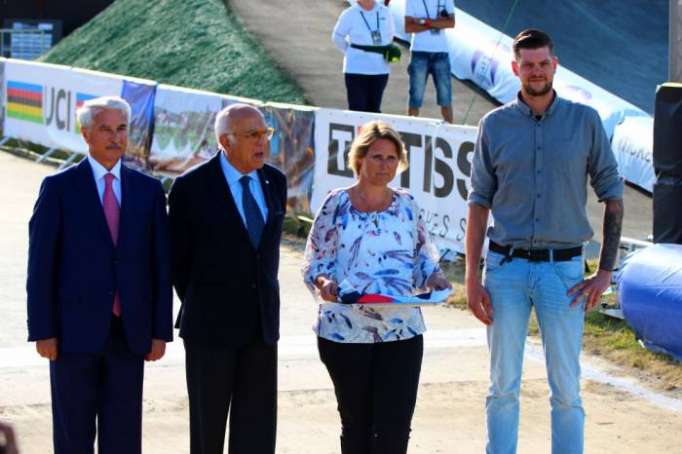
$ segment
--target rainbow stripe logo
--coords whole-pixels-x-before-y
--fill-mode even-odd
[[[82,106],[85,101],[98,97],[96,95],[92,95],[90,94],[77,92],[76,95],[76,111]],[[81,128],[80,129],[80,124],[77,117],[76,118],[76,122],[75,133],[80,134]]]
[[[43,125],[43,87],[40,85],[8,80],[7,83],[7,117],[39,124]]]

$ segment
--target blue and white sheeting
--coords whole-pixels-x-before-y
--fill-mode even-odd
[[[682,361],[682,245],[672,244],[656,244],[647,248],[639,250],[627,259],[618,277],[619,299],[626,321],[648,349],[670,355],[679,361]]]
[[[652,164],[653,142],[653,118],[641,109],[564,67],[559,66],[554,82],[555,89],[564,98],[592,106],[599,114],[605,130],[610,139],[618,133],[618,141],[613,141],[613,150],[619,164],[621,173],[626,180],[650,192],[653,190],[653,168]],[[512,72],[511,63],[513,57],[512,38],[482,22],[460,9],[456,9],[456,25],[454,29],[446,29],[452,74],[459,79],[470,80],[501,103],[507,103],[515,98],[520,87],[518,79]],[[396,27],[396,37],[409,43],[409,36],[404,30],[405,0],[391,0],[389,5]]]

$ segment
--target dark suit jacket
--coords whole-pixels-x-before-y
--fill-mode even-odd
[[[279,310],[280,306],[278,276],[280,238],[286,203],[286,180],[284,175],[274,167],[266,165],[257,172],[268,208],[268,216],[258,249],[253,247],[221,168],[219,154],[176,179],[169,196],[173,274],[173,283],[182,304],[177,325],[180,329],[180,336],[187,341],[227,346],[241,346],[260,338],[268,344],[275,344],[279,337]]]
[[[121,206],[117,247],[113,244],[98,194],[91,167],[87,159],[77,165],[44,179],[29,225],[29,249],[27,289],[29,341],[57,337],[60,352],[101,352],[105,347],[111,322],[114,291],[119,290],[123,326],[130,349],[136,354],[146,354],[150,350],[152,338],[172,341],[172,291],[170,277],[169,235],[164,192],[159,181],[121,165]]]

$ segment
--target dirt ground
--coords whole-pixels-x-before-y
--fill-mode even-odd
[[[15,425],[23,454],[51,454],[51,414],[47,363],[38,357],[31,344],[26,343],[24,282],[26,265],[27,223],[41,179],[54,169],[2,152],[0,156],[0,289],[0,398],[0,418]],[[471,316],[461,310],[435,307],[424,310],[429,329],[425,339],[425,354],[420,391],[412,432],[410,453],[479,453],[483,451],[485,438],[484,401],[487,388],[487,353],[484,328]],[[284,241],[280,277],[282,285],[282,339],[280,343],[278,454],[338,453],[339,420],[331,383],[318,358],[311,326],[315,313],[314,302],[301,282],[299,270],[301,255],[300,241]],[[587,415],[586,453],[682,452],[678,436],[682,427],[682,399],[671,394],[665,395],[649,390],[625,371],[586,356],[583,362],[585,374],[583,398]],[[188,453],[188,416],[182,345],[174,341],[163,360],[146,367],[144,409],[144,452],[148,454]],[[519,453],[541,453],[550,451],[549,412],[548,394],[540,345],[529,341],[522,390],[522,417],[519,446]]]
[[[55,170],[0,151],[0,349],[0,418],[16,426],[22,454],[51,454],[51,415],[47,363],[39,358],[26,339],[25,288],[27,224],[41,179]],[[484,402],[488,384],[488,358],[484,329],[470,314],[456,309],[437,307],[424,310],[429,330],[425,337],[425,355],[410,447],[411,454],[456,453],[481,453],[485,448]],[[283,244],[280,277],[282,296],[282,338],[280,342],[279,381],[278,454],[316,454],[339,453],[339,420],[330,379],[318,358],[311,327],[316,309],[300,278],[301,242],[287,241]],[[682,429],[682,395],[653,391],[629,372],[592,357],[583,357],[583,399],[587,415],[585,453],[636,453],[649,452],[682,453],[678,437]],[[314,2],[299,0],[230,0],[231,5],[277,60],[302,85],[309,100],[320,106],[343,107],[345,103],[340,54],[332,47],[329,36],[337,16],[347,3],[342,0],[321,0]],[[188,453],[188,416],[182,345],[177,341],[169,345],[165,359],[146,367],[144,407],[144,450],[146,454]],[[549,402],[541,348],[535,341],[528,341],[521,400],[522,412],[518,453],[550,453]],[[455,80],[455,121],[462,122],[472,98],[474,102],[467,122],[474,123],[493,103]],[[407,83],[406,58],[391,76],[384,105],[387,113],[403,113]],[[629,203],[632,216],[626,225],[628,235],[640,237],[648,232],[650,203],[633,192]],[[437,117],[437,110],[427,107],[424,114]],[[434,99],[432,88],[427,92],[426,103]]]

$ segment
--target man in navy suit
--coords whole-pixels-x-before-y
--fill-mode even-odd
[[[279,289],[278,278],[279,250],[287,193],[286,178],[280,171],[265,163],[273,130],[268,128],[260,111],[246,104],[234,104],[218,113],[215,124],[215,133],[220,149],[214,158],[176,179],[169,197],[174,286],[182,303],[178,322],[186,351],[186,371],[190,410],[190,454],[222,454],[228,413],[230,421],[229,454],[275,454],[277,372],[277,342],[279,335]]]
[[[122,165],[121,158],[127,147],[130,106],[121,98],[106,97],[88,100],[78,112],[82,135],[89,148],[89,155],[77,165],[44,179],[29,225],[29,246],[27,292],[29,341],[35,341],[38,353],[49,360],[52,397],[54,454],[92,454],[97,431],[98,454],[133,454],[141,452],[142,389],[144,360],[155,361],[163,357],[166,342],[172,341],[172,292],[170,274],[169,236],[164,192],[158,181]]]

